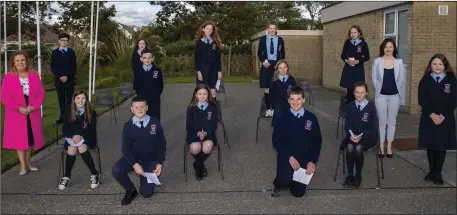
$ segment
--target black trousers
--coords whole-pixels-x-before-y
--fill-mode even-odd
[[[61,82],[60,80],[56,80],[56,85],[55,83],[58,98],[60,113],[60,119],[64,119],[62,118],[67,106],[71,104],[72,100],[72,97],[74,93],[74,81],[69,79],[66,83]]]

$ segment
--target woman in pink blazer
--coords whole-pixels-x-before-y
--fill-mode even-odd
[[[17,150],[20,163],[20,175],[24,175],[29,171],[36,171],[39,170],[31,165],[31,146],[35,151],[45,146],[42,129],[41,106],[44,100],[44,88],[40,80],[38,73],[30,68],[28,55],[21,51],[16,51],[11,57],[9,63],[9,71],[4,77],[1,92],[1,100],[5,107],[4,135],[3,144],[3,149]]]

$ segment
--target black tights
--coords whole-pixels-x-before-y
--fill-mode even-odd
[[[347,160],[348,174],[349,176],[353,176],[353,170],[354,164],[355,162],[356,170],[356,178],[360,178],[361,176],[361,170],[363,165],[364,157],[363,152],[363,148],[360,144],[356,144],[355,147],[351,142],[347,144],[346,162]]]
[[[427,149],[427,155],[429,164],[429,168],[430,172],[433,176],[437,178],[441,178],[442,177],[441,175],[442,167],[443,167],[446,155],[446,151],[437,151],[429,149]]]
[[[98,171],[96,170],[94,162],[89,150],[86,151],[80,154],[83,160],[88,167],[92,175],[98,175]],[[68,155],[66,156],[65,175],[63,176],[70,178],[72,169],[75,162],[76,156],[74,155]]]
[[[354,91],[353,93],[354,88],[350,87],[352,88],[347,88],[346,97],[346,103],[350,103],[350,102],[355,100]]]

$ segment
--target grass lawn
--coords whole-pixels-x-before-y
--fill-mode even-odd
[[[54,142],[55,142],[55,136],[53,128],[53,122],[59,117],[57,94],[55,91],[49,91],[45,93],[45,100],[43,106],[43,129],[46,146]],[[1,152],[1,173],[12,167],[18,163],[17,152],[13,150],[4,150],[2,147]],[[195,83],[195,76],[189,76],[169,77],[165,76],[164,81],[166,83]],[[223,79],[226,83],[234,83],[249,82],[252,80],[246,76],[224,76]],[[1,115],[2,115],[1,121],[2,125],[0,133],[3,142],[3,134],[4,112],[4,107],[2,107]],[[108,111],[110,108],[96,108],[97,114],[100,115]],[[118,93],[118,89],[114,87],[113,91],[113,95],[116,95]],[[95,94],[92,97],[92,102],[95,103],[96,99]],[[126,101],[126,98],[120,98],[120,102]],[[59,130],[59,136],[61,134]]]

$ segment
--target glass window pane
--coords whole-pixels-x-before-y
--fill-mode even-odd
[[[408,10],[398,11],[398,48],[399,56],[403,61],[404,63],[408,63],[408,14]]]
[[[385,34],[391,34],[395,33],[395,12],[390,12],[392,13],[386,13],[385,16]]]

